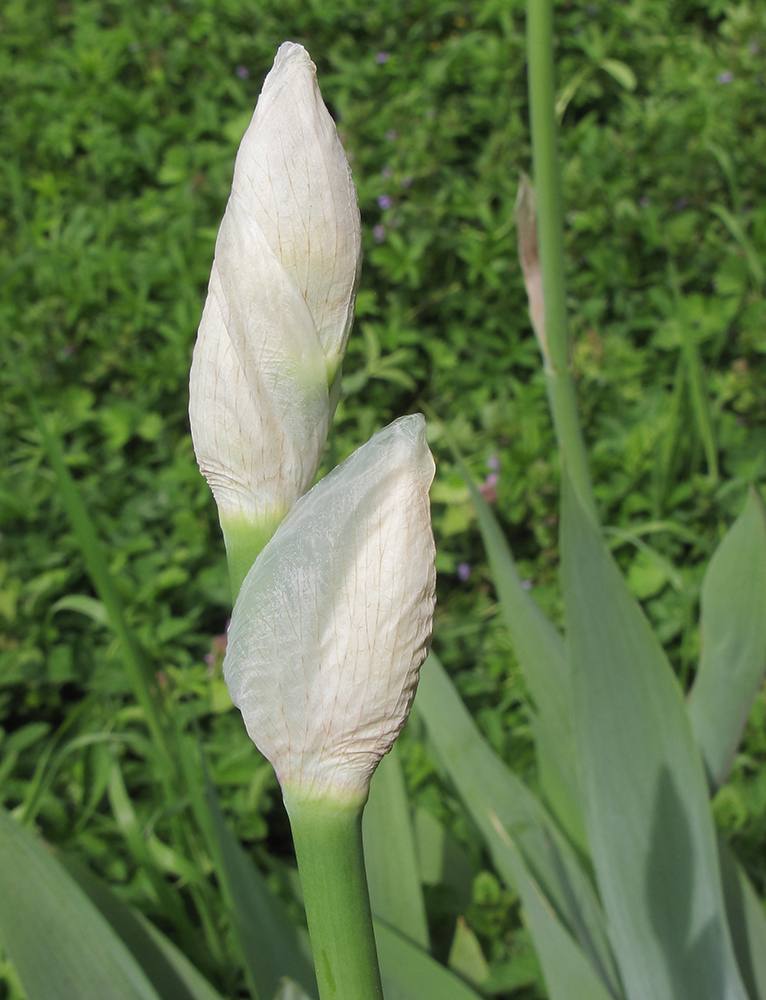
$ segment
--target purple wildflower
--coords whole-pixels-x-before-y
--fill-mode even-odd
[[[728,84],[734,81],[735,78],[733,73],[730,71],[724,71],[717,76],[717,82],[720,84]]]
[[[385,240],[386,227],[380,223],[373,228],[373,237],[376,243],[381,243]]]
[[[235,73],[240,79],[245,80],[249,78],[250,74],[249,70],[245,65],[240,65],[236,67]]]
[[[383,194],[378,197],[377,200],[378,206],[382,209],[388,209],[392,207],[393,203],[392,199],[389,195]]]
[[[469,563],[465,562],[461,562],[457,568],[457,574],[459,579],[464,582],[467,581],[471,574],[471,567]]]
[[[383,65],[388,61],[389,57],[389,53],[385,51],[378,51],[375,56],[375,62],[379,65]]]

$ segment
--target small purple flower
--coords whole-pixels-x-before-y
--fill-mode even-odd
[[[389,57],[389,53],[385,51],[378,51],[375,56],[375,62],[379,65],[383,65],[388,61]]]
[[[236,75],[241,79],[244,80],[248,79],[250,75],[249,69],[243,65],[238,65],[235,70]]]
[[[388,129],[385,134],[385,138],[389,141],[395,140],[398,136],[398,132],[393,129]]]
[[[720,84],[728,84],[734,81],[735,78],[733,73],[729,71],[721,72],[717,77],[717,82]]]
[[[385,240],[386,227],[380,223],[373,228],[373,237],[376,243],[381,243]]]
[[[402,187],[408,188],[412,185],[413,181],[412,177],[404,177],[401,182]]]
[[[382,176],[387,179],[391,177],[393,172],[391,166],[385,166],[381,171]]]
[[[753,41],[748,44],[748,49],[751,54],[758,54],[761,50],[761,46],[757,41]]]
[[[74,352],[75,348],[72,344],[65,344],[61,349],[61,354],[64,358],[68,358],[72,356]]]
[[[377,198],[377,203],[380,208],[385,210],[391,208],[393,204],[393,201],[389,195],[384,194]]]
[[[688,204],[688,199],[684,196],[680,196],[676,201],[674,207],[676,211],[680,211],[684,209]]]
[[[459,579],[464,582],[467,581],[471,574],[471,567],[469,563],[465,562],[461,562],[457,568],[457,574]]]
[[[497,455],[492,454],[487,460],[487,467],[493,471],[498,472],[501,468],[501,464],[500,460]]]
[[[649,206],[651,202],[649,196],[643,195],[639,200],[639,204],[643,209]]]
[[[499,481],[499,474],[496,472],[491,472],[487,477],[484,484],[488,487],[495,487]]]
[[[528,579],[524,579],[526,580],[523,580],[521,585],[524,590],[530,590],[532,587],[532,581]]]

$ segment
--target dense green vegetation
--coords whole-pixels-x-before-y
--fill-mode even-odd
[[[2,354],[0,521],[0,788],[3,804],[60,848],[85,862],[185,948],[223,992],[234,997],[242,984],[227,914],[207,871],[201,844],[178,836],[175,812],[160,795],[162,761],[151,745],[114,637],[92,585],[24,390],[26,384],[57,435],[107,552],[125,615],[184,731],[200,735],[232,830],[288,897],[290,842],[276,781],[248,740],[219,673],[229,604],[226,567],[212,498],[194,463],[186,413],[188,370],[217,228],[228,193],[234,154],[278,44],[288,37],[307,46],[352,161],[364,223],[365,267],[326,470],[393,417],[424,406],[449,426],[505,530],[535,598],[555,618],[560,616],[557,565],[558,469],[539,356],[528,318],[512,217],[520,171],[530,169],[522,3],[497,0],[462,3],[338,0],[312,4],[205,0],[170,2],[5,0],[0,15],[0,331]],[[758,2],[595,0],[559,4],[557,65],[574,361],[599,506],[627,575],[688,686],[698,650],[697,599],[703,566],[743,503],[747,482],[766,480],[766,129],[766,12]],[[430,432],[439,467],[432,495],[440,577],[435,646],[484,733],[512,768],[534,783],[526,688],[502,624],[467,489],[435,419]],[[438,956],[446,961],[459,919],[464,954],[476,936],[505,996],[518,983],[525,999],[543,995],[515,899],[496,878],[450,788],[441,780],[415,717],[400,743],[409,793],[422,811],[444,824],[461,847],[464,887],[428,886],[428,915]],[[716,816],[762,895],[766,892],[766,696],[759,695],[732,780],[715,800]],[[10,970],[0,996],[21,997]]]

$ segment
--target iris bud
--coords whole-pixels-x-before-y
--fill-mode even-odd
[[[250,737],[275,768],[286,798],[363,803],[377,762],[390,749],[408,715],[430,639],[435,595],[434,543],[431,527],[428,491],[434,475],[434,463],[426,442],[424,418],[416,415],[401,418],[382,430],[296,502],[248,573],[234,608],[223,670],[233,702],[240,708]]]
[[[340,368],[351,325],[361,260],[361,227],[356,193],[347,160],[334,123],[321,98],[314,65],[303,47],[287,41],[280,47],[237,155],[230,198],[218,234],[207,299],[198,332],[190,378],[190,420],[197,463],[214,492],[236,589],[264,543],[298,497],[308,489],[317,473],[339,387]]]

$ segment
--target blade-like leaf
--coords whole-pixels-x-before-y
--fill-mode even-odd
[[[448,969],[437,962],[425,951],[381,921],[375,921],[375,935],[385,996],[386,1000],[481,1000],[480,995]]]
[[[570,650],[576,722],[592,856],[625,989],[630,1000],[745,1000],[724,910],[713,825],[702,766],[680,690],[662,650],[609,553],[568,482],[563,495],[562,570],[567,633]]]
[[[723,837],[719,833],[718,840],[725,904],[739,968],[750,1000],[766,1000],[766,915],[763,906],[745,873],[734,857]]]
[[[411,817],[397,750],[395,744],[393,749],[381,762],[372,780],[369,798],[363,814],[363,832],[365,860],[372,912],[376,918],[382,920],[420,946],[428,950],[429,938],[424,901],[420,882]]]
[[[504,846],[504,853],[496,852],[495,857],[503,858],[503,867],[513,873],[523,905],[523,911],[542,965],[549,994],[551,1000],[616,1000],[623,996],[616,983],[605,984],[603,975],[599,979],[593,965],[557,918],[541,888],[529,872],[507,832],[498,826],[498,842]]]
[[[601,996],[621,996],[602,916],[588,880],[566,839],[561,835],[530,791],[500,760],[483,739],[433,652],[422,671],[415,707],[421,715],[444,768],[489,847],[495,866],[505,881],[529,902],[528,920],[549,986],[552,982],[567,980],[559,971],[561,963],[577,965],[579,977],[588,982],[590,992],[581,996],[586,1000]],[[532,926],[532,914],[549,914],[559,930],[553,931],[546,923]],[[553,1000],[574,1000],[576,994],[557,994]],[[570,938],[571,949],[561,946],[562,935]],[[539,894],[545,903],[537,904]]]
[[[472,901],[473,875],[471,863],[463,848],[440,821],[422,807],[415,811],[414,824],[420,879],[424,885],[440,886],[442,892],[446,890],[452,898],[452,905],[456,912],[465,909]]]
[[[453,448],[460,469],[466,481],[475,507],[499,602],[517,656],[536,706],[534,725],[541,789],[554,814],[577,846],[586,851],[585,829],[580,806],[576,751],[571,710],[570,680],[564,646],[561,638],[524,587],[506,540],[489,506],[475,485],[458,452]]]
[[[766,668],[766,516],[760,498],[754,489],[750,492],[744,511],[735,522],[715,552],[704,578],[701,597],[701,656],[696,680],[689,697],[688,708],[694,731],[702,751],[711,784],[717,789],[726,779],[754,698]]]
[[[297,929],[280,900],[271,893],[264,878],[229,831],[217,800],[214,787],[206,773],[206,797],[216,843],[214,847],[218,871],[225,881],[226,893],[233,911],[234,922],[248,967],[252,987],[258,1000],[270,1000],[277,992],[283,979],[288,976],[313,998],[318,994],[312,965],[301,948]]]
[[[75,859],[61,856],[59,861],[112,927],[129,950],[163,1000],[222,1000],[221,996],[167,937],[143,917],[130,909],[84,866]]]
[[[448,962],[449,967],[465,979],[480,988],[489,980],[490,970],[478,939],[466,922],[461,916],[457,921],[455,932],[451,946]]]
[[[125,945],[72,878],[31,834],[0,808],[0,946],[14,964],[30,1000],[103,1000],[107,997],[117,1000],[159,1000],[159,996]]]

